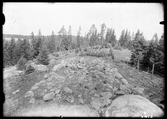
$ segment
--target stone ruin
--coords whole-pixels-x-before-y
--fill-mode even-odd
[[[29,103],[35,103],[39,100],[43,100],[45,102],[52,101],[56,101],[61,104],[67,103],[72,105],[76,104],[81,105],[87,104],[90,108],[98,111],[100,116],[143,116],[141,115],[147,113],[150,115],[157,114],[158,115],[163,113],[161,109],[154,104],[149,101],[149,100],[145,98],[144,92],[144,88],[143,88],[129,84],[127,80],[120,74],[117,68],[112,64],[105,63],[105,61],[99,59],[95,59],[91,60],[86,58],[72,58],[70,59],[64,60],[59,64],[54,66],[51,72],[49,72],[44,76],[44,80],[42,80],[34,85],[25,95],[26,98],[29,97]],[[127,106],[126,100],[131,101],[128,104],[131,106]],[[118,110],[122,105],[123,111]],[[134,113],[130,113],[129,109],[133,110]],[[154,114],[154,109],[159,110]],[[143,107],[141,109],[141,105],[136,104],[143,104]],[[131,103],[131,102],[135,102],[135,104]],[[140,110],[140,113],[136,111]],[[131,97],[132,98],[128,98],[128,96]],[[138,110],[137,106],[140,108]],[[146,110],[146,106],[148,109]],[[126,101],[122,100],[125,99]]]

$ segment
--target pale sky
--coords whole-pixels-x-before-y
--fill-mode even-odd
[[[3,34],[13,34],[30,35],[32,31],[36,36],[41,28],[42,35],[50,35],[53,30],[56,35],[63,25],[64,25],[67,32],[70,24],[72,28],[72,35],[76,35],[80,25],[82,34],[83,36],[90,28],[94,23],[98,31],[100,31],[100,24],[105,23],[108,28],[114,28],[115,30],[117,39],[119,39],[121,31],[124,29],[127,29],[132,32],[136,33],[137,29],[143,32],[146,39],[150,40],[155,33],[157,33],[159,38],[164,31],[163,25],[160,25],[159,22],[164,20],[164,15],[163,6],[158,3],[26,3],[3,3],[3,12],[5,16],[5,23],[3,27]]]

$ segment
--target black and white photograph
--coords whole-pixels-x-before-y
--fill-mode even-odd
[[[164,77],[165,73],[164,52],[164,20],[164,3],[132,3],[88,2],[52,2],[3,2],[2,11],[5,21],[2,27],[3,49],[3,90],[4,97],[3,110],[3,116],[6,117],[140,117],[144,118],[163,117],[165,114],[165,84]]]

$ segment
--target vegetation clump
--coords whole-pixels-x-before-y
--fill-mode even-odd
[[[24,65],[28,62],[27,61],[23,56],[18,60],[17,65],[18,70],[25,70],[26,69],[26,65]]]

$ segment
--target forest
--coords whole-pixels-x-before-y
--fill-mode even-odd
[[[73,36],[71,32],[72,28],[70,25],[67,31],[63,25],[57,36],[52,30],[51,35],[45,36],[42,35],[41,30],[38,31],[40,32],[36,35],[32,32],[30,36],[17,35],[13,35],[5,34],[3,38],[3,68],[16,65],[21,65],[20,69],[24,69],[26,67],[22,66],[29,60],[37,59],[38,63],[48,65],[48,54],[62,51],[66,51],[73,50],[80,51],[89,47],[97,46],[104,47],[110,47],[114,49],[120,50],[129,49],[132,53],[131,58],[129,64],[135,67],[139,70],[144,70],[149,72],[153,74],[157,74],[163,76],[165,71],[164,66],[164,35],[163,33],[159,39],[156,32],[151,39],[145,39],[143,33],[139,30],[131,35],[130,31],[127,29],[122,30],[120,37],[116,39],[115,29],[111,28],[107,28],[107,26],[103,23],[101,26],[100,32],[97,32],[97,28],[94,24],[91,26],[89,31],[83,36],[81,36],[81,27],[79,27],[77,35]],[[11,40],[5,40],[5,37],[11,37]],[[16,37],[19,40],[15,40]]]

